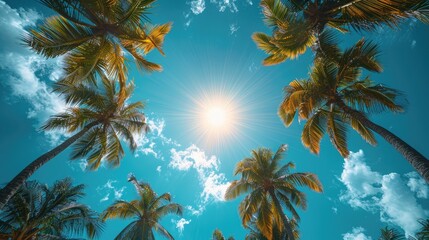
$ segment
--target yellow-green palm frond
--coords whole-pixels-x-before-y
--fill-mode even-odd
[[[165,55],[162,49],[162,46],[164,42],[165,37],[171,30],[172,23],[168,23],[166,24],[160,25],[156,25],[152,27],[149,29],[149,33],[146,37],[142,42],[142,46],[139,47],[146,53],[147,53],[156,48],[163,55]]]
[[[310,173],[306,172],[308,173],[295,173],[289,174],[284,177],[285,182],[295,186],[307,187],[312,190],[317,192],[321,192],[323,191],[323,187],[316,174]]]
[[[288,57],[288,56],[283,53],[273,42],[273,38],[263,33],[253,33],[252,38],[259,48],[264,51],[269,55],[263,62],[264,65],[273,65],[278,64],[285,61]]]
[[[273,27],[275,29],[279,28],[284,29],[285,29],[289,26],[290,22],[294,20],[294,14],[279,0],[262,0],[260,4],[261,5],[264,17],[264,21],[269,27]]]
[[[256,225],[261,232],[265,237],[269,239],[274,239],[272,238],[273,232],[273,214],[274,214],[272,205],[266,198],[262,198],[259,208],[257,211],[257,214]],[[283,213],[278,213],[281,214]]]
[[[335,147],[340,153],[343,157],[348,157],[349,153],[347,145],[347,130],[345,122],[338,113],[334,112],[329,112],[327,115],[327,131],[330,139],[332,143]]]
[[[378,45],[372,42],[361,39],[356,44],[351,47],[347,49],[342,53],[342,57],[340,58],[338,63],[340,72],[348,69],[346,68],[352,67],[363,68],[370,71],[377,72],[381,72],[382,68],[380,63],[377,58],[378,58],[380,51],[379,53]]]
[[[120,18],[114,23],[117,25],[122,25],[129,26],[134,28],[142,26],[141,25],[141,17],[146,18],[147,13],[150,6],[155,0],[130,0],[126,6],[127,8],[123,10],[119,13]],[[123,2],[119,2],[120,5]]]
[[[389,110],[393,112],[403,112],[403,107],[397,103],[399,98],[400,98],[404,95],[399,91],[388,87],[381,84],[376,84],[368,78],[361,81],[357,81],[345,88],[340,92],[343,96],[345,102],[351,107],[365,113],[378,113],[384,111]]]
[[[327,115],[325,111],[321,110],[319,110],[308,119],[305,124],[302,133],[301,138],[302,142],[305,147],[309,148],[312,153],[319,154],[320,150],[320,143],[323,136],[326,130],[327,120]]]
[[[234,180],[236,181],[232,181],[225,192],[225,196],[224,196],[226,200],[231,200],[236,198],[240,195],[244,194],[252,190],[252,184],[246,181],[240,180]]]
[[[136,216],[141,216],[141,213],[136,206],[128,202],[121,200],[117,200],[102,213],[100,217],[103,221],[106,221],[107,219],[118,218],[126,219],[129,218]]]
[[[69,21],[65,18],[61,16],[53,16],[45,20],[44,25],[40,25],[37,29],[30,29],[27,35],[24,36],[23,41],[35,51],[47,57],[55,57],[64,54],[86,42],[97,37],[97,34],[94,33],[91,28],[84,26],[75,24]]]
[[[375,0],[359,1],[345,0],[343,1],[337,1],[327,12],[338,14],[338,18],[332,21],[337,21],[341,23],[345,23],[354,28],[360,30],[373,30],[377,27],[383,25],[387,25],[391,27],[397,27],[401,21],[407,18],[416,18],[427,23],[427,19],[429,6],[427,0]]]
[[[354,130],[360,134],[362,138],[370,144],[372,145],[376,145],[377,143],[377,142],[372,131],[367,127],[358,119],[355,118],[351,116],[348,116],[349,120],[349,123]]]
[[[81,45],[77,47],[68,54],[64,59],[64,81],[75,83],[85,82],[96,83],[97,79],[97,76],[105,77],[105,73],[110,66],[107,66],[104,60],[106,55],[111,55],[112,51],[113,51],[112,46],[108,43],[106,39],[102,39],[99,41],[92,41]]]

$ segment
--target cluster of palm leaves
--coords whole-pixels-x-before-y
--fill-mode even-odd
[[[133,152],[137,145],[134,139],[134,135],[144,133],[147,128],[142,110],[144,106],[141,102],[127,103],[133,91],[133,83],[127,83],[127,69],[125,52],[129,53],[140,68],[150,71],[161,70],[161,66],[146,60],[145,55],[155,48],[163,54],[162,47],[165,36],[171,29],[171,23],[152,26],[148,23],[147,14],[154,0],[130,0],[122,1],[100,0],[89,1],[81,0],[41,0],[43,4],[60,14],[46,19],[44,23],[30,30],[23,40],[31,49],[49,58],[63,56],[63,76],[54,86],[55,91],[63,96],[66,102],[71,106],[63,113],[52,116],[42,128],[44,130],[63,130],[74,135],[58,146],[32,162],[4,187],[0,191],[0,209],[29,177],[39,168],[48,161],[74,143],[71,159],[86,158],[90,170],[96,170],[103,161],[112,166],[117,166],[124,155],[124,151],[121,142],[125,141]]]
[[[103,225],[97,214],[87,206],[77,201],[84,196],[84,185],[73,186],[71,180],[67,178],[56,182],[50,187],[42,184],[36,181],[29,181],[22,185],[5,206],[0,213],[0,239],[28,240],[37,239],[69,239],[68,236],[72,235],[80,235],[85,232],[88,237],[91,238],[99,236],[103,228]]]
[[[407,238],[396,229],[387,227],[381,229],[381,233],[379,238],[377,239],[380,240],[424,240],[429,239],[429,219],[425,219],[427,220],[418,220],[421,225],[421,226],[420,230],[416,233],[415,237],[409,236]]]
[[[244,159],[237,164],[234,174],[240,174],[242,179],[233,181],[226,191],[225,196],[226,200],[236,198],[240,195],[247,194],[239,206],[239,212],[242,219],[242,223],[244,227],[249,228],[251,232],[247,239],[256,239],[261,235],[265,238],[270,240],[275,239],[299,239],[299,233],[297,230],[297,223],[301,220],[295,208],[295,206],[306,210],[307,203],[305,194],[296,188],[300,186],[305,187],[317,192],[322,192],[322,186],[315,174],[311,173],[291,173],[290,170],[296,166],[291,161],[284,165],[280,165],[283,155],[286,150],[286,146],[282,145],[274,154],[270,149],[262,148],[252,151],[252,156]],[[292,216],[288,217],[284,210],[290,212]]]
[[[302,120],[306,121],[301,135],[302,143],[312,152],[318,154],[320,150],[320,141],[326,132],[332,143],[344,158],[350,154],[347,145],[347,126],[350,126],[370,144],[376,145],[374,132],[378,134],[399,151],[423,178],[429,183],[429,160],[406,142],[388,130],[371,121],[367,116],[384,111],[399,112],[404,111],[401,102],[402,94],[396,90],[375,82],[368,76],[361,76],[364,71],[379,73],[383,70],[378,60],[379,51],[376,44],[362,39],[352,46],[342,51],[336,42],[336,36],[332,31],[336,30],[347,32],[352,29],[360,31],[371,31],[380,26],[395,27],[406,19],[414,18],[429,24],[429,0],[403,0],[399,1],[369,0],[338,0],[334,1],[314,0],[289,0],[284,2],[280,0],[262,0],[261,4],[263,11],[265,23],[272,28],[272,37],[262,33],[256,33],[252,36],[258,46],[269,55],[264,61],[265,65],[279,64],[287,59],[292,59],[305,52],[309,46],[315,51],[314,64],[307,79],[294,80],[285,87],[285,96],[279,108],[278,114],[286,126],[290,126],[296,115]]]

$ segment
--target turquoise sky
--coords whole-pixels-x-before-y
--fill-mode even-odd
[[[166,57],[154,52],[148,55],[148,59],[162,65],[165,71],[151,74],[138,72],[131,62],[130,78],[134,79],[137,88],[131,100],[144,101],[147,105],[145,110],[152,132],[139,140],[139,150],[134,154],[128,152],[118,168],[110,169],[103,167],[94,172],[84,171],[84,160],[69,162],[67,150],[42,168],[31,178],[47,183],[69,176],[87,186],[84,201],[100,213],[116,199],[132,200],[138,197],[132,185],[127,182],[127,176],[131,171],[139,179],[150,183],[157,193],[171,192],[175,201],[187,207],[183,217],[167,216],[162,223],[177,239],[210,239],[213,230],[218,228],[227,236],[243,239],[247,231],[242,226],[237,210],[240,199],[224,202],[222,195],[229,182],[238,178],[232,175],[235,164],[249,155],[252,149],[264,146],[275,151],[283,142],[289,146],[284,163],[291,161],[296,163],[298,172],[312,172],[318,175],[324,186],[322,194],[308,192],[308,209],[300,212],[301,239],[378,239],[379,228],[389,225],[412,235],[419,227],[416,219],[429,217],[429,189],[408,164],[394,149],[380,138],[376,148],[367,144],[353,132],[349,131],[349,148],[353,152],[346,162],[337,152],[327,138],[323,139],[320,156],[313,155],[301,145],[300,136],[303,124],[295,121],[290,128],[285,128],[276,114],[284,86],[294,79],[306,78],[312,62],[312,53],[308,52],[297,60],[289,61],[273,67],[265,67],[260,64],[266,55],[251,41],[251,34],[256,31],[269,32],[268,28],[263,24],[261,10],[256,0],[158,0],[151,11],[150,18],[153,23],[173,22],[172,32],[166,36],[164,49]],[[27,50],[18,40],[27,28],[53,13],[35,1],[0,1],[0,104],[2,115],[0,119],[0,183],[6,183],[31,161],[63,140],[61,133],[45,133],[37,130],[48,116],[64,109],[61,99],[50,91],[50,84],[61,75],[60,59],[47,60]],[[342,46],[350,46],[363,36],[380,44],[383,73],[371,75],[374,80],[403,91],[408,99],[405,114],[384,113],[370,117],[377,123],[389,129],[425,155],[429,157],[428,133],[428,109],[429,27],[417,22],[407,21],[398,30],[382,29],[370,34],[364,33],[341,36]],[[202,127],[200,117],[203,105],[216,99],[228,102],[235,115],[234,125],[227,131],[217,130],[218,135],[210,134],[208,127]],[[101,239],[113,239],[128,222],[112,219],[107,224]]]

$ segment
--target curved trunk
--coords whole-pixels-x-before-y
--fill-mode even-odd
[[[284,228],[282,233],[282,237],[281,240],[295,240],[291,226],[287,217],[284,213],[279,201],[278,200],[273,190],[270,190],[269,193],[278,212],[279,210],[281,218],[282,219]]]
[[[389,143],[400,153],[404,156],[404,157],[424,179],[429,184],[429,160],[425,157],[419,152],[393,133],[369,120],[365,115],[358,111],[354,110],[347,106],[341,101],[337,101],[338,105],[343,109],[346,114],[349,114],[363,123],[367,127],[378,134],[382,137]]]
[[[58,146],[46,153],[37,158],[26,167],[8,183],[4,188],[0,189],[0,208],[1,210],[8,201],[16,192],[21,186],[33,173],[50,160],[56,156],[81,137],[89,130],[100,123],[96,121],[91,123],[87,125],[80,131],[68,139]]]

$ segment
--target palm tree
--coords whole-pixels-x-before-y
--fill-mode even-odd
[[[24,183],[0,212],[0,239],[28,240],[37,239],[66,239],[70,236],[80,235],[86,233],[87,237],[91,239],[98,236],[102,230],[102,224],[97,214],[87,206],[77,201],[84,196],[84,185],[79,185],[73,186],[71,179],[67,178],[55,182],[51,187],[32,181]]]
[[[125,52],[129,53],[135,61],[140,69],[144,69],[148,71],[162,71],[161,66],[146,60],[145,55],[155,48],[163,55],[162,47],[165,36],[171,29],[171,23],[151,26],[148,22],[148,11],[155,0],[131,0],[123,1],[101,0],[96,1],[78,0],[40,0],[44,5],[60,14],[50,17],[42,24],[30,30],[23,41],[35,51],[49,58],[55,57],[66,54],[64,58],[64,68],[65,76],[62,81],[73,83],[84,81],[96,82],[97,76],[107,77],[111,79],[117,79],[120,84],[120,103],[125,100],[124,90],[126,86],[126,76],[127,68],[125,64],[126,58]]]
[[[48,120],[42,128],[44,130],[64,130],[69,133],[77,132],[65,141],[53,149],[39,157],[27,166],[0,191],[0,210],[8,200],[33,173],[43,165],[73,144],[73,150],[71,154],[71,159],[81,159],[86,157],[89,169],[96,170],[103,161],[112,166],[118,166],[124,155],[124,151],[120,140],[125,141],[133,152],[136,149],[137,145],[134,139],[134,134],[141,134],[146,131],[147,126],[145,122],[145,118],[141,111],[144,106],[141,102],[118,104],[119,95],[116,90],[114,81],[103,79],[102,83],[104,91],[96,88],[92,85],[81,84],[68,86],[68,91],[64,93],[67,102],[71,103],[76,106],[68,108],[65,112],[55,115]],[[131,96],[134,88],[133,84],[129,84],[125,90],[125,100]]]
[[[312,152],[318,154],[320,150],[320,142],[326,131],[332,143],[343,157],[347,157],[349,153],[347,146],[346,130],[348,124],[372,145],[376,144],[373,132],[377,133],[402,154],[405,158],[428,183],[429,181],[429,161],[421,154],[401,139],[386,129],[376,124],[368,119],[368,114],[389,110],[393,112],[403,112],[403,107],[397,103],[401,94],[396,90],[380,84],[375,84],[369,77],[361,78],[362,69],[374,72],[381,72],[382,68],[377,60],[378,52],[377,45],[361,40],[352,47],[341,53],[336,60],[316,61],[312,69],[308,80],[293,80],[285,89],[285,96],[279,108],[279,115],[286,126],[290,126],[297,112],[300,119],[306,119],[301,138],[304,145]]]
[[[227,239],[225,238],[223,234],[219,229],[215,229],[212,236],[212,240],[233,240],[235,239],[231,236]]]
[[[171,214],[182,215],[182,206],[175,203],[171,203],[171,196],[168,192],[158,196],[147,183],[138,182],[133,175],[129,179],[135,186],[140,198],[129,202],[121,200],[117,201],[107,208],[101,215],[102,220],[105,221],[108,219],[117,218],[125,219],[134,218],[134,220],[121,231],[115,238],[115,240],[126,240],[130,239],[137,240],[155,240],[153,229],[156,231],[167,239],[174,239],[173,237],[159,222],[164,215]]]
[[[237,163],[234,174],[241,174],[241,179],[233,181],[226,191],[225,196],[226,200],[231,200],[243,194],[248,193],[239,206],[239,212],[241,216],[243,226],[247,228],[253,217],[256,216],[256,226],[263,235],[268,239],[273,240],[273,226],[278,225],[279,229],[284,229],[281,239],[295,240],[291,224],[291,221],[283,211],[283,207],[291,213],[298,222],[300,218],[294,206],[306,209],[307,204],[305,194],[297,189],[296,186],[305,186],[315,191],[322,192],[322,186],[315,174],[309,173],[290,173],[290,168],[295,168],[294,164],[290,162],[282,166],[279,165],[287,146],[283,145],[274,153],[270,150],[265,148],[261,148],[252,151],[252,156]]]
[[[261,33],[254,33],[253,38],[259,48],[263,50],[270,55],[262,62],[266,65],[271,65],[280,63],[289,58],[292,59],[304,53],[309,46],[318,52],[321,48],[319,37],[324,34],[326,29],[334,29],[344,33],[350,28],[370,31],[381,25],[386,25],[393,28],[398,26],[402,20],[411,18],[420,20],[425,23],[429,23],[429,0],[338,0],[334,1],[328,0],[289,0],[284,3],[280,0],[262,0],[261,4],[263,11],[265,23],[272,28],[272,32],[271,36]]]
[[[381,236],[377,239],[382,240],[405,240],[405,239],[404,235],[399,233],[397,229],[391,228],[386,227],[381,229]]]

